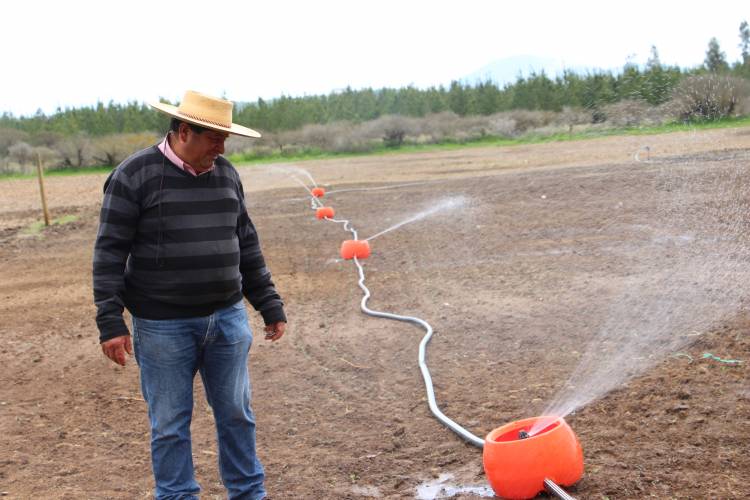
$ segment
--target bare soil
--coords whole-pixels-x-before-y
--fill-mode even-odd
[[[708,173],[723,169],[747,170],[750,154],[750,129],[723,130],[499,148],[474,148],[301,163],[331,193],[324,199],[365,238],[449,196],[465,196],[466,206],[422,220],[372,240],[373,254],[364,264],[373,308],[422,317],[436,329],[427,354],[439,404],[447,415],[480,437],[504,423],[538,414],[566,380],[617,289],[633,271],[619,248],[637,249],[639,242],[622,222],[646,224],[666,192],[657,188],[666,164]],[[455,485],[486,486],[480,450],[462,441],[430,415],[416,355],[422,331],[410,325],[367,317],[359,311],[360,294],[354,263],[338,259],[338,244],[349,237],[338,224],[316,220],[303,188],[280,170],[290,165],[241,167],[251,214],[290,317],[289,332],[278,344],[255,340],[250,361],[260,454],[265,466],[272,498],[414,498],[419,485],[449,472]],[[90,269],[104,175],[47,178],[48,197],[53,217],[76,215],[78,220],[30,235],[25,229],[40,218],[36,180],[0,180],[0,495],[10,498],[148,498],[152,487],[147,416],[133,360],[121,369],[103,357],[96,338]],[[699,334],[680,356],[665,356],[653,368],[566,418],[583,444],[586,471],[571,493],[580,498],[750,498],[750,440],[750,313],[740,309]],[[204,498],[222,498],[211,413],[197,381],[192,448]],[[701,206],[718,196],[708,183],[695,189],[689,203]],[[736,366],[701,357],[704,351],[745,362]],[[636,272],[659,268],[653,261]],[[253,329],[262,327],[254,314]]]

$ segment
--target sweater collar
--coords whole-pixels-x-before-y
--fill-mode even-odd
[[[169,132],[157,147],[166,157],[171,162],[177,167],[195,177],[211,172],[216,167],[215,163],[208,169],[199,173],[191,166],[186,162],[183,161],[174,151],[169,143]]]

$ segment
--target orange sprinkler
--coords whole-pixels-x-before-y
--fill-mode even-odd
[[[340,254],[343,259],[349,260],[355,257],[362,259],[369,257],[371,251],[369,243],[367,240],[344,240],[341,246]]]
[[[324,197],[325,193],[325,189],[321,187],[315,187],[311,190],[311,194],[315,197],[320,198]]]
[[[331,219],[334,217],[335,213],[334,209],[331,207],[327,206],[323,206],[316,209],[316,215],[317,219],[322,219],[327,218]]]
[[[496,495],[509,499],[524,499],[533,498],[551,482],[565,486],[574,485],[583,475],[583,456],[580,444],[576,436],[562,417],[544,416],[521,420],[507,424],[492,431],[486,437],[483,449],[483,460],[486,476]],[[530,435],[530,430],[541,427],[534,435]]]

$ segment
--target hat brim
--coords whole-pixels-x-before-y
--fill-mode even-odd
[[[260,138],[261,134],[253,129],[232,123],[229,128],[210,122],[203,121],[192,116],[188,116],[181,114],[178,107],[169,104],[158,102],[149,102],[148,104],[157,110],[186,122],[194,124],[212,130],[225,132],[236,135],[254,138]]]

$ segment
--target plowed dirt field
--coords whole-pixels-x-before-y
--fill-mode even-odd
[[[660,261],[651,259],[634,227],[653,224],[655,211],[673,194],[661,188],[668,172],[689,170],[697,181],[684,205],[697,209],[724,195],[699,180],[732,170],[750,186],[750,129],[729,129],[497,148],[488,147],[299,163],[330,193],[324,199],[365,238],[455,195],[466,203],[373,239],[373,255],[364,262],[373,308],[422,317],[436,329],[427,356],[441,409],[479,437],[509,421],[537,415],[563,384],[630,276],[659,270]],[[416,498],[419,486],[442,477],[447,486],[487,486],[480,450],[464,442],[430,415],[416,358],[422,331],[412,325],[367,317],[359,311],[360,294],[354,263],[338,259],[339,242],[350,237],[338,224],[316,220],[305,190],[281,169],[292,165],[240,166],[249,208],[290,320],[287,336],[273,345],[256,336],[250,362],[260,455],[265,466],[270,497],[281,499]],[[120,369],[100,354],[91,287],[91,260],[104,174],[46,178],[53,219],[72,214],[78,219],[32,234],[27,228],[41,217],[35,179],[0,181],[0,495],[10,498],[149,498],[153,483],[150,469],[148,420],[133,359]],[[750,310],[739,308],[698,332],[678,356],[666,355],[646,371],[566,418],[582,443],[586,470],[582,479],[570,492],[580,498],[750,498]],[[211,412],[197,380],[192,447],[204,498],[222,498]],[[706,352],[744,362],[730,365],[701,355]],[[736,286],[750,288],[746,274],[737,276]],[[261,331],[257,315],[253,314],[253,331]],[[475,498],[466,491],[453,498]]]

